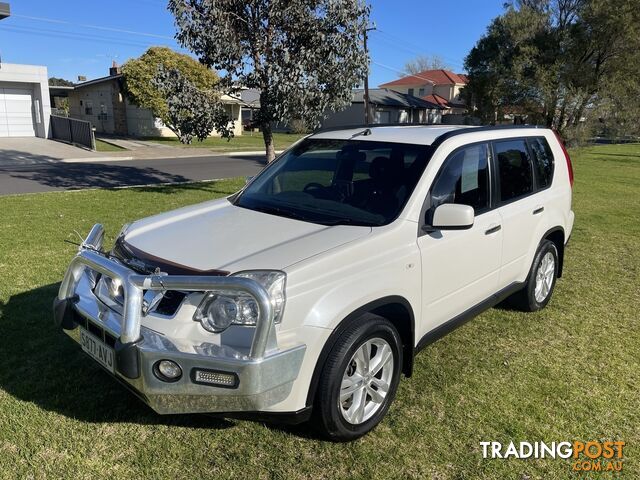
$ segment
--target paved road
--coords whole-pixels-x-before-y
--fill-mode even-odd
[[[231,157],[223,156],[215,156],[191,158],[172,158],[148,160],[117,161],[98,163],[65,163],[52,161],[18,165],[4,165],[0,158],[0,195],[89,188],[101,188],[196,181],[254,175],[263,168],[263,156],[236,156]]]

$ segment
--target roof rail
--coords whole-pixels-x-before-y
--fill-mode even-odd
[[[446,140],[457,135],[486,131],[504,130],[525,129],[543,129],[548,127],[537,125],[528,125],[494,125],[480,126],[470,129],[459,129],[448,131],[437,137],[431,145],[433,147],[437,147]]]
[[[364,124],[345,125],[332,127],[318,128],[311,133],[314,134],[343,130],[360,129],[383,127],[441,127],[445,125],[441,124],[436,124],[414,123],[402,123],[368,124]]]

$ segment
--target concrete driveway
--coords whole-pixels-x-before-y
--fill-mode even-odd
[[[96,158],[105,157],[104,153],[94,152],[70,145],[50,140],[40,138],[20,137],[18,138],[0,138],[0,167],[36,165],[54,163],[58,163],[64,160],[82,158]]]

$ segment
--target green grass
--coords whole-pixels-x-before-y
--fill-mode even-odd
[[[96,151],[101,152],[117,152],[126,150],[125,148],[97,139],[95,140],[96,146]]]
[[[244,151],[261,151],[265,149],[262,133],[258,132],[252,134],[244,131],[241,136],[234,137],[229,140],[217,137],[209,137],[202,142],[195,140],[190,144],[186,145],[179,142],[177,138],[165,137],[161,137],[150,139],[152,142],[165,144],[177,147],[194,148],[208,148],[215,151],[225,152]],[[274,142],[276,150],[281,150],[286,148],[305,135],[298,134],[274,133]]]
[[[373,433],[352,444],[332,444],[312,438],[307,427],[283,428],[244,421],[220,420],[205,416],[158,416],[115,383],[51,324],[50,304],[75,247],[62,242],[76,230],[84,234],[96,220],[103,223],[112,237],[123,223],[143,216],[230,193],[242,185],[240,180],[172,187],[87,191],[1,197],[0,265],[0,478],[307,478],[534,479],[585,478],[570,471],[570,460],[482,460],[479,441],[555,441],[620,439],[626,442],[623,477],[637,478],[640,471],[640,381],[637,373],[640,354],[640,213],[640,145],[592,147],[572,152],[576,177],[574,193],[575,228],[566,256],[565,273],[549,306],[539,313],[529,314],[494,308],[421,352],[412,378],[402,382],[395,402],[383,423]],[[589,478],[612,478],[600,473]]]

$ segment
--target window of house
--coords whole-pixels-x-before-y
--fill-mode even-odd
[[[488,210],[490,205],[489,170],[488,164],[489,150],[487,144],[476,144],[461,149],[453,153],[444,163],[431,189],[431,213],[439,205],[447,203],[462,204],[472,206],[476,214],[480,214]]]
[[[93,105],[92,101],[87,100],[86,102],[85,100],[85,115],[93,115]]]
[[[424,97],[426,93],[426,92],[425,88],[420,88],[419,91],[418,96],[420,97]]]
[[[376,111],[375,115],[376,119],[376,123],[383,124],[387,124],[391,123],[391,111],[380,110]]]
[[[549,186],[550,186],[553,177],[554,167],[554,157],[548,142],[543,138],[533,138],[529,140],[529,145],[533,158],[534,168],[536,175],[537,185],[540,190]]]
[[[101,102],[100,105],[100,113],[104,115],[105,115],[109,112],[107,112],[107,107],[105,103],[103,102]]]
[[[498,175],[500,183],[500,198],[503,203],[526,195],[533,191],[533,172],[531,159],[528,153],[524,138],[494,142],[494,148],[498,166]]]
[[[414,90],[413,88],[409,88],[408,91],[408,95],[409,95],[413,96],[414,94]]]

